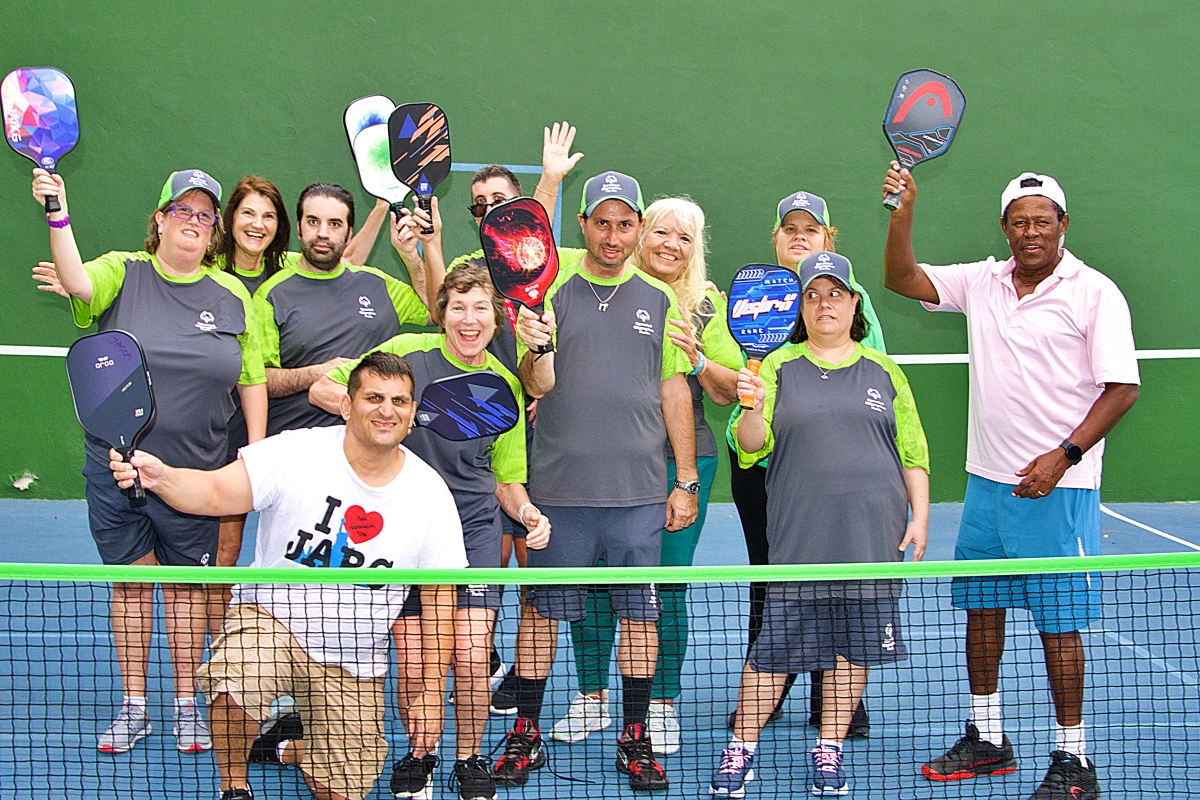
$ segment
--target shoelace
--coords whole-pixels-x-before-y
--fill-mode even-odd
[[[468,773],[468,777],[482,778],[487,779],[491,779],[491,772],[487,762],[480,756],[474,756],[465,760],[465,767],[464,771]],[[447,789],[452,792],[459,788],[461,784],[457,769],[452,769],[447,780]]]
[[[730,774],[742,771],[750,757],[741,747],[723,750],[722,759],[719,769],[719,773],[724,774]]]
[[[831,772],[835,772],[840,765],[841,754],[832,748],[822,747],[813,751],[814,759],[816,763],[816,768],[820,771]]]
[[[117,717],[116,722],[131,720],[136,721],[144,721],[147,716],[146,712],[138,709],[134,706],[130,705],[123,705]]]

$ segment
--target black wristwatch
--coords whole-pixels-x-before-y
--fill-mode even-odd
[[[699,481],[683,482],[679,480],[674,480],[674,488],[682,490],[692,496],[698,495],[700,489],[700,485]]]
[[[1083,457],[1083,452],[1082,448],[1068,440],[1064,440],[1059,446],[1065,451],[1066,456],[1071,463],[1075,465],[1079,464]]]

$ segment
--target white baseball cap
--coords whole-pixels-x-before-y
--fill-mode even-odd
[[[1025,172],[1010,182],[1002,194],[1001,201],[1001,214],[1004,215],[1009,205],[1017,199],[1028,196],[1042,196],[1054,201],[1065,213],[1067,209],[1065,195],[1057,181],[1052,177],[1031,172]]]

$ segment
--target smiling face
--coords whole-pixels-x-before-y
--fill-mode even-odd
[[[810,255],[827,249],[826,229],[808,211],[796,210],[788,213],[779,228],[774,232],[774,242],[778,264],[794,271],[801,262]]]
[[[858,296],[838,281],[827,277],[819,277],[814,279],[802,293],[801,315],[809,337],[826,346],[839,344],[850,339],[850,330],[853,322]]]
[[[669,284],[673,284],[682,274],[690,261],[694,245],[693,237],[678,224],[674,215],[669,213],[664,215],[651,227],[645,231],[639,248],[638,261],[643,268],[653,276]]]
[[[204,227],[194,216],[186,221],[178,219],[174,214],[160,211],[155,214],[160,242],[158,250],[160,257],[165,257],[174,267],[181,268],[190,263],[199,264],[215,236],[215,228]],[[187,192],[171,204],[178,214],[184,209],[216,215],[217,211],[211,196],[207,192],[196,189]]]
[[[341,410],[347,426],[347,436],[353,436],[360,446],[375,451],[386,451],[395,448],[406,436],[411,426],[415,412],[414,389],[411,381],[407,376],[383,377],[369,370],[364,370],[360,375],[360,382],[353,396],[344,395],[341,402]]]
[[[641,231],[641,219],[636,211],[621,200],[606,200],[598,205],[588,217],[579,216],[588,257],[594,265],[604,271],[619,271],[634,251]]]
[[[299,236],[302,255],[310,266],[322,271],[331,271],[338,266],[352,233],[348,220],[350,209],[339,199],[323,195],[314,195],[305,198],[299,225]]]
[[[1069,215],[1064,215],[1059,221],[1055,203],[1048,198],[1040,196],[1025,196],[1017,199],[1010,203],[1001,222],[1002,229],[1008,241],[1012,253],[1020,269],[1026,272],[1038,272],[1057,265],[1060,258],[1059,243],[1069,224]]]
[[[496,332],[495,309],[490,291],[482,286],[476,286],[464,292],[450,290],[442,321],[447,339],[447,347],[456,358],[468,365],[477,366],[486,362],[485,349]]]
[[[242,199],[234,213],[231,222],[232,236],[238,250],[256,260],[262,256],[277,234],[279,222],[278,214],[273,203],[266,197],[260,194],[251,192]]]

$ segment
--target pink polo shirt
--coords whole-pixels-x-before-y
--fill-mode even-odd
[[[969,376],[969,417],[966,471],[994,481],[1015,485],[1021,480],[1014,474],[1038,456],[1057,447],[1080,424],[1107,383],[1141,384],[1127,302],[1114,282],[1064,249],[1055,272],[1019,301],[1012,281],[1015,259],[999,262],[992,258],[980,262],[942,266],[920,265],[938,290],[940,305],[923,303],[928,310],[965,313],[968,326]],[[1085,454],[1080,464],[1068,468],[1059,487],[1098,489],[1101,484],[1103,440]]]

